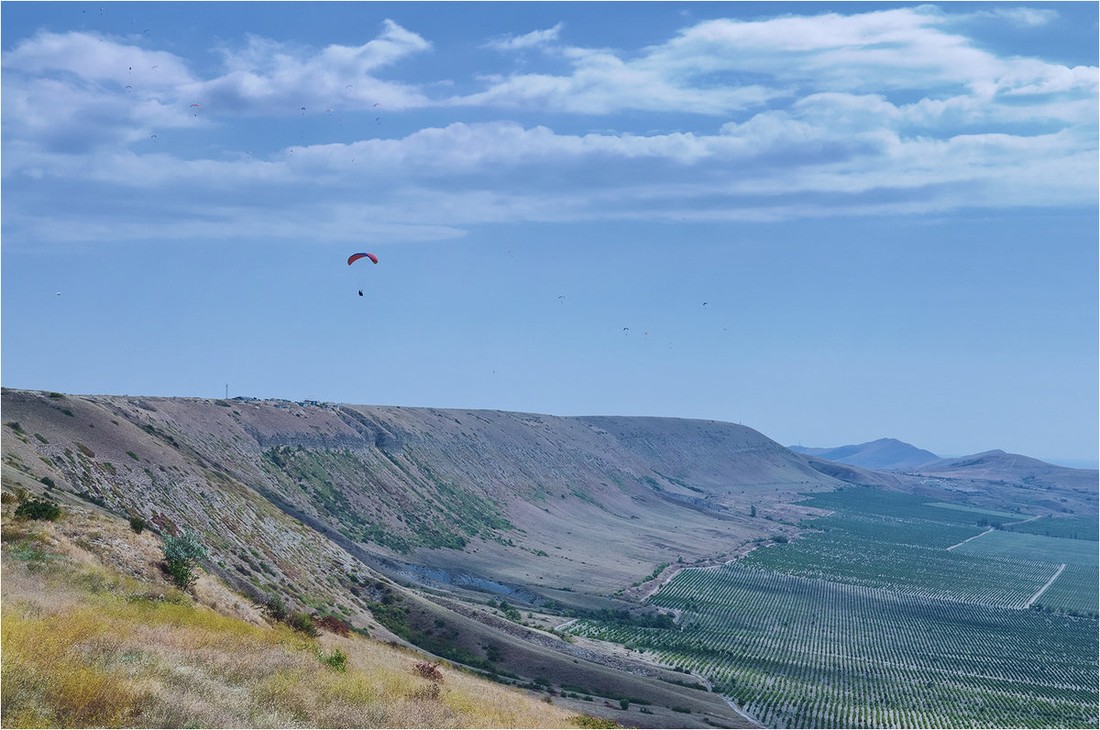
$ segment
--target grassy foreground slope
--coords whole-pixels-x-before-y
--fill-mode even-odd
[[[281,624],[269,625],[251,605],[205,574],[189,595],[174,588],[158,573],[159,538],[147,531],[137,535],[121,520],[89,508],[67,506],[59,522],[13,520],[14,504],[4,504],[2,534],[2,644],[3,727],[568,727],[597,721],[445,665],[425,672],[424,657],[368,637],[327,633],[312,637]]]

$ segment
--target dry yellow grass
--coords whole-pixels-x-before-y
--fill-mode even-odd
[[[6,515],[3,530],[2,727],[523,727],[572,727],[579,722],[570,711],[444,665],[440,682],[423,678],[414,668],[424,657],[360,636],[309,638],[284,626],[259,625],[199,604],[139,569],[126,575],[95,562],[95,540],[79,538],[81,518],[100,532],[99,540],[120,551],[119,540],[134,540],[136,552],[148,551],[148,535],[130,537],[112,527],[107,541],[104,518],[69,513],[67,525],[11,523]],[[340,672],[324,660],[339,650],[346,658],[346,668]]]

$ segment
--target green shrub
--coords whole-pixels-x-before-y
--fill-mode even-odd
[[[207,553],[195,534],[184,530],[180,535],[165,535],[163,547],[166,572],[177,586],[185,590],[192,586],[197,578],[194,572],[199,560],[205,557]]]
[[[286,620],[288,614],[286,605],[284,599],[280,596],[276,594],[270,594],[265,600],[262,609],[266,616],[273,621],[282,622]]]
[[[339,672],[345,672],[347,667],[347,655],[338,648],[335,648],[330,655],[319,651],[318,655],[322,663]]]
[[[15,510],[15,517],[18,519],[29,519],[53,521],[60,517],[61,513],[60,506],[54,502],[42,499],[35,498],[21,503]]]
[[[316,636],[320,633],[310,615],[303,612],[294,612],[288,616],[286,623],[293,629],[309,636]]]
[[[133,531],[137,534],[141,534],[145,528],[147,524],[146,520],[139,516],[131,516],[129,519],[129,523]]]

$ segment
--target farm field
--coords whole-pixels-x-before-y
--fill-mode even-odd
[[[826,533],[813,534],[784,545],[776,545],[756,550],[741,562],[746,566],[797,576],[816,578],[906,593],[925,598],[934,598],[1024,609],[1028,601],[1058,570],[1059,565],[1043,562],[970,555],[956,551],[874,540],[851,535],[842,530],[832,530]]]
[[[677,628],[641,628],[581,620],[570,631],[622,644],[712,681],[715,688],[766,727],[1091,727],[1097,723],[1098,678],[1096,543],[989,529],[978,521],[990,515],[931,504],[915,496],[856,489],[815,496],[807,502],[836,512],[803,524],[814,531],[792,542],[758,549],[743,559],[717,568],[683,569],[650,599],[652,605],[678,613]]]
[[[1100,523],[1095,518],[1085,517],[1061,518],[1043,517],[1036,520],[1012,525],[1005,528],[1013,532],[1021,532],[1054,537],[1068,538],[1096,542],[1100,539]]]
[[[1065,611],[1087,616],[1097,617],[1097,595],[1100,590],[1096,565],[1083,565],[1067,564],[1063,571],[1050,587],[1037,598],[1034,606],[1044,609]]]
[[[978,557],[1017,559],[1026,558],[1060,566],[1058,577],[1040,594],[1034,598],[1034,604],[1041,608],[1064,611],[1087,616],[1097,616],[1098,572],[1097,542],[1063,537],[1054,537],[1024,532],[992,531],[957,547],[955,552]]]
[[[1004,520],[1017,520],[1021,517],[1017,514],[965,505],[947,503],[943,502],[931,502],[928,506],[961,511],[975,514],[988,516]]]
[[[1043,561],[1050,563],[1071,563],[1096,566],[1098,562],[1097,543],[1089,541],[1024,533],[1020,533],[995,530],[958,547],[956,551],[969,555]]]

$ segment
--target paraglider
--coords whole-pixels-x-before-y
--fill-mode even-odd
[[[378,258],[375,254],[367,252],[362,252],[360,253],[354,253],[348,257],[347,263],[349,266],[363,258],[369,258],[374,264],[378,264]]]
[[[375,264],[377,264],[379,260],[375,254],[368,252],[358,252],[350,255],[347,260],[348,267],[356,262],[364,258],[368,259]],[[364,293],[362,288],[357,289],[359,297],[364,297]]]

